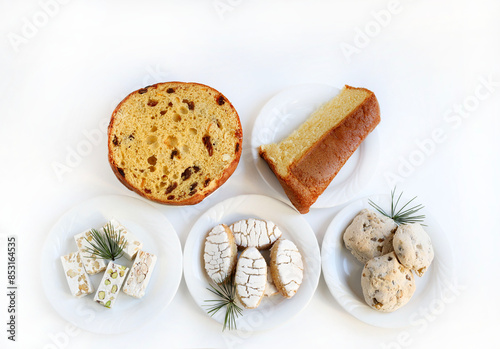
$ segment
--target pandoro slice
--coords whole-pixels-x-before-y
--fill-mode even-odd
[[[380,121],[380,111],[378,102],[373,92],[364,88],[357,88],[346,85],[340,93],[311,114],[309,118],[286,138],[280,142],[260,146],[259,153],[273,171],[291,202],[300,213],[307,213],[312,205],[328,186],[349,158]]]

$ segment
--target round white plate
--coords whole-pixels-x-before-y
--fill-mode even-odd
[[[196,222],[192,228],[186,242],[184,250],[184,276],[189,290],[196,303],[207,313],[207,304],[204,300],[217,299],[207,288],[211,281],[205,272],[203,258],[204,244],[207,233],[215,226],[222,223],[229,225],[238,220],[249,218],[258,218],[272,221],[279,226],[284,238],[289,239],[295,243],[303,256],[304,264],[304,277],[303,282],[295,296],[289,300],[279,295],[264,298],[258,308],[250,310],[244,309],[243,315],[237,319],[236,324],[239,330],[253,331],[266,330],[281,324],[290,319],[307,306],[317,288],[321,267],[319,248],[316,237],[310,226],[302,216],[286,204],[266,196],[256,195],[243,195],[228,199],[216,205],[204,213]],[[223,324],[224,308],[212,318]]]
[[[291,204],[279,182],[264,160],[260,158],[258,151],[259,145],[279,142],[302,124],[312,112],[339,93],[340,89],[322,84],[305,84],[289,88],[277,94],[263,107],[254,124],[251,143],[253,157],[258,171],[263,179],[272,189],[280,200]],[[370,179],[376,168],[378,162],[379,148],[379,142],[377,128],[367,136],[367,137],[342,168],[327,188],[310,208],[320,208],[333,207],[345,203],[357,195]]]
[[[415,275],[416,290],[412,298],[406,305],[391,313],[382,313],[371,308],[365,303],[361,286],[361,274],[364,266],[348,251],[343,242],[343,234],[345,230],[359,212],[365,208],[375,211],[369,204],[369,198],[389,213],[391,200],[389,195],[376,195],[370,197],[357,200],[340,211],[331,222],[324,237],[321,250],[323,275],[332,295],[345,310],[363,322],[379,327],[392,328],[406,327],[412,325],[417,326],[425,315],[441,302],[445,302],[456,280],[453,255],[447,236],[436,221],[424,210],[426,227],[424,228],[431,238],[436,257],[422,278]],[[400,202],[406,202],[403,197]]]
[[[45,242],[42,253],[41,273],[43,289],[50,303],[63,318],[76,326],[91,332],[103,334],[115,334],[131,331],[139,328],[164,310],[173,298],[178,288],[182,275],[182,250],[177,234],[170,223],[163,214],[146,202],[126,196],[112,195],[97,197],[81,203],[64,214],[52,228]],[[111,219],[115,218],[143,242],[144,250],[155,254],[158,258],[145,296],[141,299],[133,298],[121,292],[112,309],[108,309],[93,301],[95,293],[79,298],[73,297],[70,292],[59,257],[78,250],[73,236],[91,227],[98,228]],[[89,276],[95,289],[99,286],[103,273]],[[123,257],[117,263],[130,267],[133,263]]]

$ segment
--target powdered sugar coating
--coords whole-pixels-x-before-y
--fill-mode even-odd
[[[293,297],[295,295],[303,281],[303,273],[304,267],[302,257],[296,245],[292,241],[285,239],[279,239],[273,246],[271,253],[271,269],[273,281],[280,292],[284,297],[289,298]]]
[[[223,282],[226,278],[230,276],[234,269],[237,259],[237,247],[232,233],[227,226],[223,224],[219,224],[210,230],[205,241],[204,254],[205,269],[208,275],[214,282],[219,283]]]
[[[229,226],[232,231],[237,245],[242,248],[255,247],[259,250],[269,248],[275,241],[281,237],[282,233],[280,229],[271,221],[250,218],[248,219],[238,221]]]
[[[242,252],[237,264],[235,276],[236,292],[239,299],[245,308],[250,309],[254,309],[260,304],[265,292],[267,281],[267,264],[261,253],[254,247],[249,247]]]

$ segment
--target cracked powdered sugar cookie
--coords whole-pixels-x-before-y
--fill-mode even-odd
[[[292,241],[284,239],[279,239],[273,246],[271,250],[271,270],[272,278],[278,290],[284,297],[289,298],[293,297],[299,289],[303,279],[303,269],[304,269],[302,257],[297,247]]]
[[[248,309],[254,309],[258,307],[264,295],[267,282],[267,264],[261,253],[254,247],[249,247],[241,253],[237,263],[235,277],[236,291],[237,297],[243,306]]]
[[[268,265],[267,272],[267,280],[264,296],[269,297],[279,294],[279,292],[274,283],[271,273],[271,269]]]
[[[346,247],[361,263],[365,263],[372,258],[386,254],[393,251],[393,247],[392,240],[397,227],[396,223],[391,219],[387,217],[383,217],[367,209],[362,209],[347,228],[343,236],[343,239]]]
[[[219,224],[210,230],[206,238],[204,250],[204,255],[205,269],[209,277],[216,283],[223,283],[232,273],[237,261],[237,247],[232,233],[228,226],[224,224]]]
[[[412,224],[407,224],[399,226],[395,234],[393,242],[394,250],[401,264],[410,269],[414,270],[418,276],[422,276],[430,265],[434,257],[434,252],[431,240],[428,234],[424,230],[420,224],[416,223]]]
[[[251,218],[238,221],[229,226],[234,235],[236,243],[240,248],[255,247],[260,250],[269,248],[275,241],[281,237],[282,233],[278,227],[273,223],[274,222]]]
[[[391,312],[396,310],[406,304],[411,298],[416,288],[412,271],[400,264],[394,252],[371,259],[366,263],[362,272],[361,283],[365,300],[368,305],[372,308],[382,312]]]

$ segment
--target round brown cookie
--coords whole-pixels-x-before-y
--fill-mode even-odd
[[[416,288],[412,271],[400,264],[394,252],[371,259],[366,263],[362,272],[361,283],[365,300],[368,305],[374,309],[384,312],[391,312],[405,305],[411,298]]]
[[[383,217],[367,209],[363,209],[353,220],[344,233],[343,238],[346,247],[361,263],[365,263],[372,258],[386,254],[394,250],[392,242],[397,225],[393,220],[387,217]]]
[[[434,257],[434,252],[431,240],[429,236],[419,223],[415,223],[413,224],[407,224],[399,226],[395,234],[393,242],[394,250],[401,264],[410,269],[414,270],[418,276],[422,276],[430,265]]]

